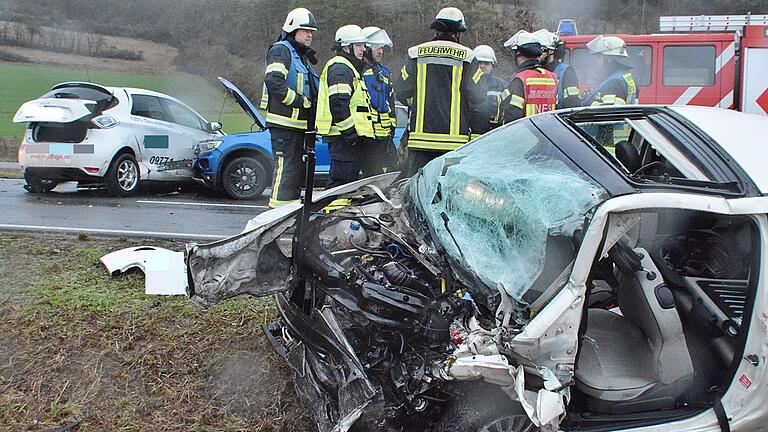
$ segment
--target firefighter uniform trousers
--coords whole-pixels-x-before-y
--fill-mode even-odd
[[[270,207],[276,207],[299,198],[305,175],[305,164],[303,160],[303,148],[305,135],[304,131],[274,127],[270,129],[275,169],[274,168],[275,177],[273,183],[273,189],[270,200]]]

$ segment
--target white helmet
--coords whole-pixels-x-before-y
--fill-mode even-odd
[[[478,45],[474,50],[475,56],[479,62],[484,62],[491,63],[495,65],[497,63],[497,59],[493,48],[487,45]]]
[[[550,50],[554,50],[559,39],[556,34],[552,33],[545,29],[540,29],[533,33],[532,34],[541,45],[546,49]]]
[[[537,38],[531,33],[525,30],[521,30],[504,42],[504,47],[515,49],[520,46],[535,43],[541,45]]]
[[[360,26],[352,24],[348,25],[345,25],[341,27],[336,31],[335,36],[335,42],[342,46],[342,47],[357,43],[363,43],[367,41]]]
[[[440,31],[456,33],[466,32],[467,29],[463,13],[461,10],[455,7],[445,7],[440,10],[431,24],[430,28]]]
[[[600,54],[610,56],[628,57],[625,41],[619,37],[613,36],[604,36],[600,35],[588,43],[586,46],[592,54]]]
[[[317,23],[312,13],[308,10],[304,8],[297,8],[289,12],[281,29],[287,33],[290,33],[296,30],[301,29],[316,31],[317,29]]]
[[[380,47],[385,46],[393,47],[393,43],[391,39],[388,35],[386,31],[378,27],[373,26],[369,26],[362,29],[363,34],[366,39],[366,45],[372,48],[376,48]]]

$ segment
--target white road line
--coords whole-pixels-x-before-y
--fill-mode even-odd
[[[80,233],[82,232],[100,234],[118,234],[129,235],[152,236],[157,236],[167,238],[194,238],[218,240],[227,237],[222,235],[211,235],[184,233],[174,233],[164,232],[142,231],[121,230],[90,228],[59,227],[28,225],[0,224],[0,229],[30,230],[39,231],[53,231],[75,233]]]
[[[242,208],[247,208],[268,209],[268,206],[255,205],[233,204],[210,203],[188,202],[167,201],[145,200],[137,200],[136,203],[147,204],[153,204],[176,205],[201,206],[223,207]]]

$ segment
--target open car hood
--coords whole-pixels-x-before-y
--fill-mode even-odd
[[[58,123],[70,123],[91,116],[96,103],[95,101],[79,99],[59,99],[48,98],[44,99],[37,99],[24,103],[17,111],[13,119],[13,123],[39,122]]]
[[[218,77],[219,82],[223,85],[249,117],[251,117],[260,129],[265,129],[266,122],[259,113],[256,107],[242,91],[232,83],[223,77]]]

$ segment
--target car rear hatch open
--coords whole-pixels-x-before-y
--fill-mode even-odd
[[[37,99],[24,103],[16,113],[13,119],[14,123],[29,123],[33,133],[33,139],[37,142],[56,142],[75,143],[83,140],[90,126],[90,120],[99,115],[106,109],[113,107],[117,101],[110,89],[89,83],[70,82],[56,85],[49,92]]]

